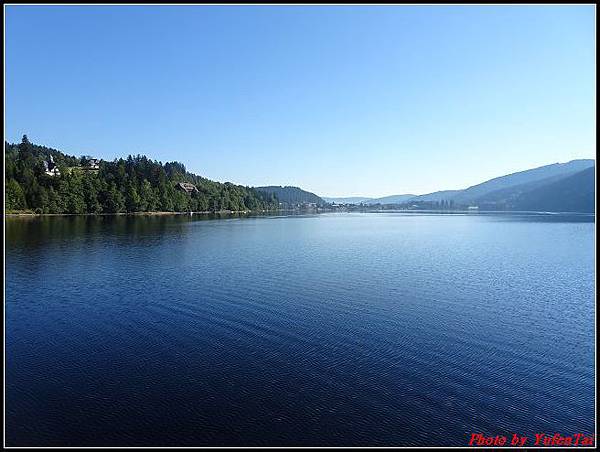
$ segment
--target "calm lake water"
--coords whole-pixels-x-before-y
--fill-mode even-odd
[[[87,217],[7,218],[6,223],[6,445],[466,445],[472,434],[594,433],[594,242],[594,217],[554,215],[435,215],[388,213],[206,219],[198,217]]]

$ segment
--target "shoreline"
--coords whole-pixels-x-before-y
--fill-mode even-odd
[[[306,210],[284,209],[279,209],[275,210],[254,210],[232,211],[228,210],[216,211],[207,211],[177,212],[163,211],[141,212],[97,213],[84,213],[80,214],[64,213],[60,214],[25,212],[14,212],[4,213],[4,218],[26,218],[49,217],[62,217],[89,216],[93,217],[114,216],[139,216],[143,217],[181,215],[189,216],[198,215],[238,215],[261,214],[299,213],[304,214],[331,213],[400,213],[423,214],[465,214],[472,215],[507,214],[552,215],[572,215],[595,216],[595,212],[561,212],[539,211],[511,211],[489,210],[476,211],[460,210],[433,210],[391,209],[339,210],[339,211],[327,209]]]
[[[233,211],[229,210],[213,211],[193,211],[181,212],[163,211],[141,212],[129,212],[107,213],[82,213],[80,214],[66,213],[57,214],[53,213],[15,212],[5,212],[4,217],[21,217],[25,218],[30,217],[51,217],[74,216],[92,216],[96,217],[103,216],[157,216],[180,215],[220,215],[243,214],[262,214],[288,212],[311,212],[315,213],[322,212],[321,210],[309,211],[301,211],[290,209],[278,209],[274,210],[249,210]]]
[[[19,212],[4,213],[6,217],[31,217],[54,216],[152,216],[175,215],[192,215],[197,214],[201,215],[212,214],[240,214],[273,212],[271,211],[204,211],[180,212],[158,211],[154,211],[150,212],[129,212],[107,213],[84,213],[80,214],[64,213],[59,214],[47,213]]]

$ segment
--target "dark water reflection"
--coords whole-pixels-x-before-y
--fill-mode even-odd
[[[6,222],[6,436],[10,445],[465,445],[470,434],[594,433],[594,217],[567,215],[451,215],[400,213],[358,213],[269,217],[226,217],[216,220],[198,216],[9,218]]]

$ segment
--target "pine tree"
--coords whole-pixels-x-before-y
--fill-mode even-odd
[[[140,210],[141,200],[134,183],[130,181],[127,186],[125,200],[126,208],[128,212],[136,212]]]
[[[11,178],[6,183],[6,190],[5,194],[6,210],[21,210],[26,208],[26,202],[24,193],[19,183],[15,180]]]

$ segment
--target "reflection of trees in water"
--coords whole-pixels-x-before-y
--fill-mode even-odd
[[[42,246],[51,244],[52,242],[68,240],[74,241],[83,240],[95,240],[99,237],[113,237],[117,239],[124,236],[129,238],[134,237],[142,238],[147,235],[155,236],[164,233],[168,225],[175,226],[183,224],[187,220],[178,216],[172,216],[168,218],[160,216],[42,216],[34,217],[7,218],[6,237],[8,243],[13,243],[22,246]]]
[[[146,240],[154,242],[170,235],[176,235],[180,237],[186,233],[190,223],[218,219],[243,218],[251,215],[241,213],[223,214],[210,214],[178,215],[84,215],[62,216],[27,216],[6,218],[6,246],[34,248],[52,246],[58,243],[87,243],[99,241],[115,241],[122,243],[140,242]]]

